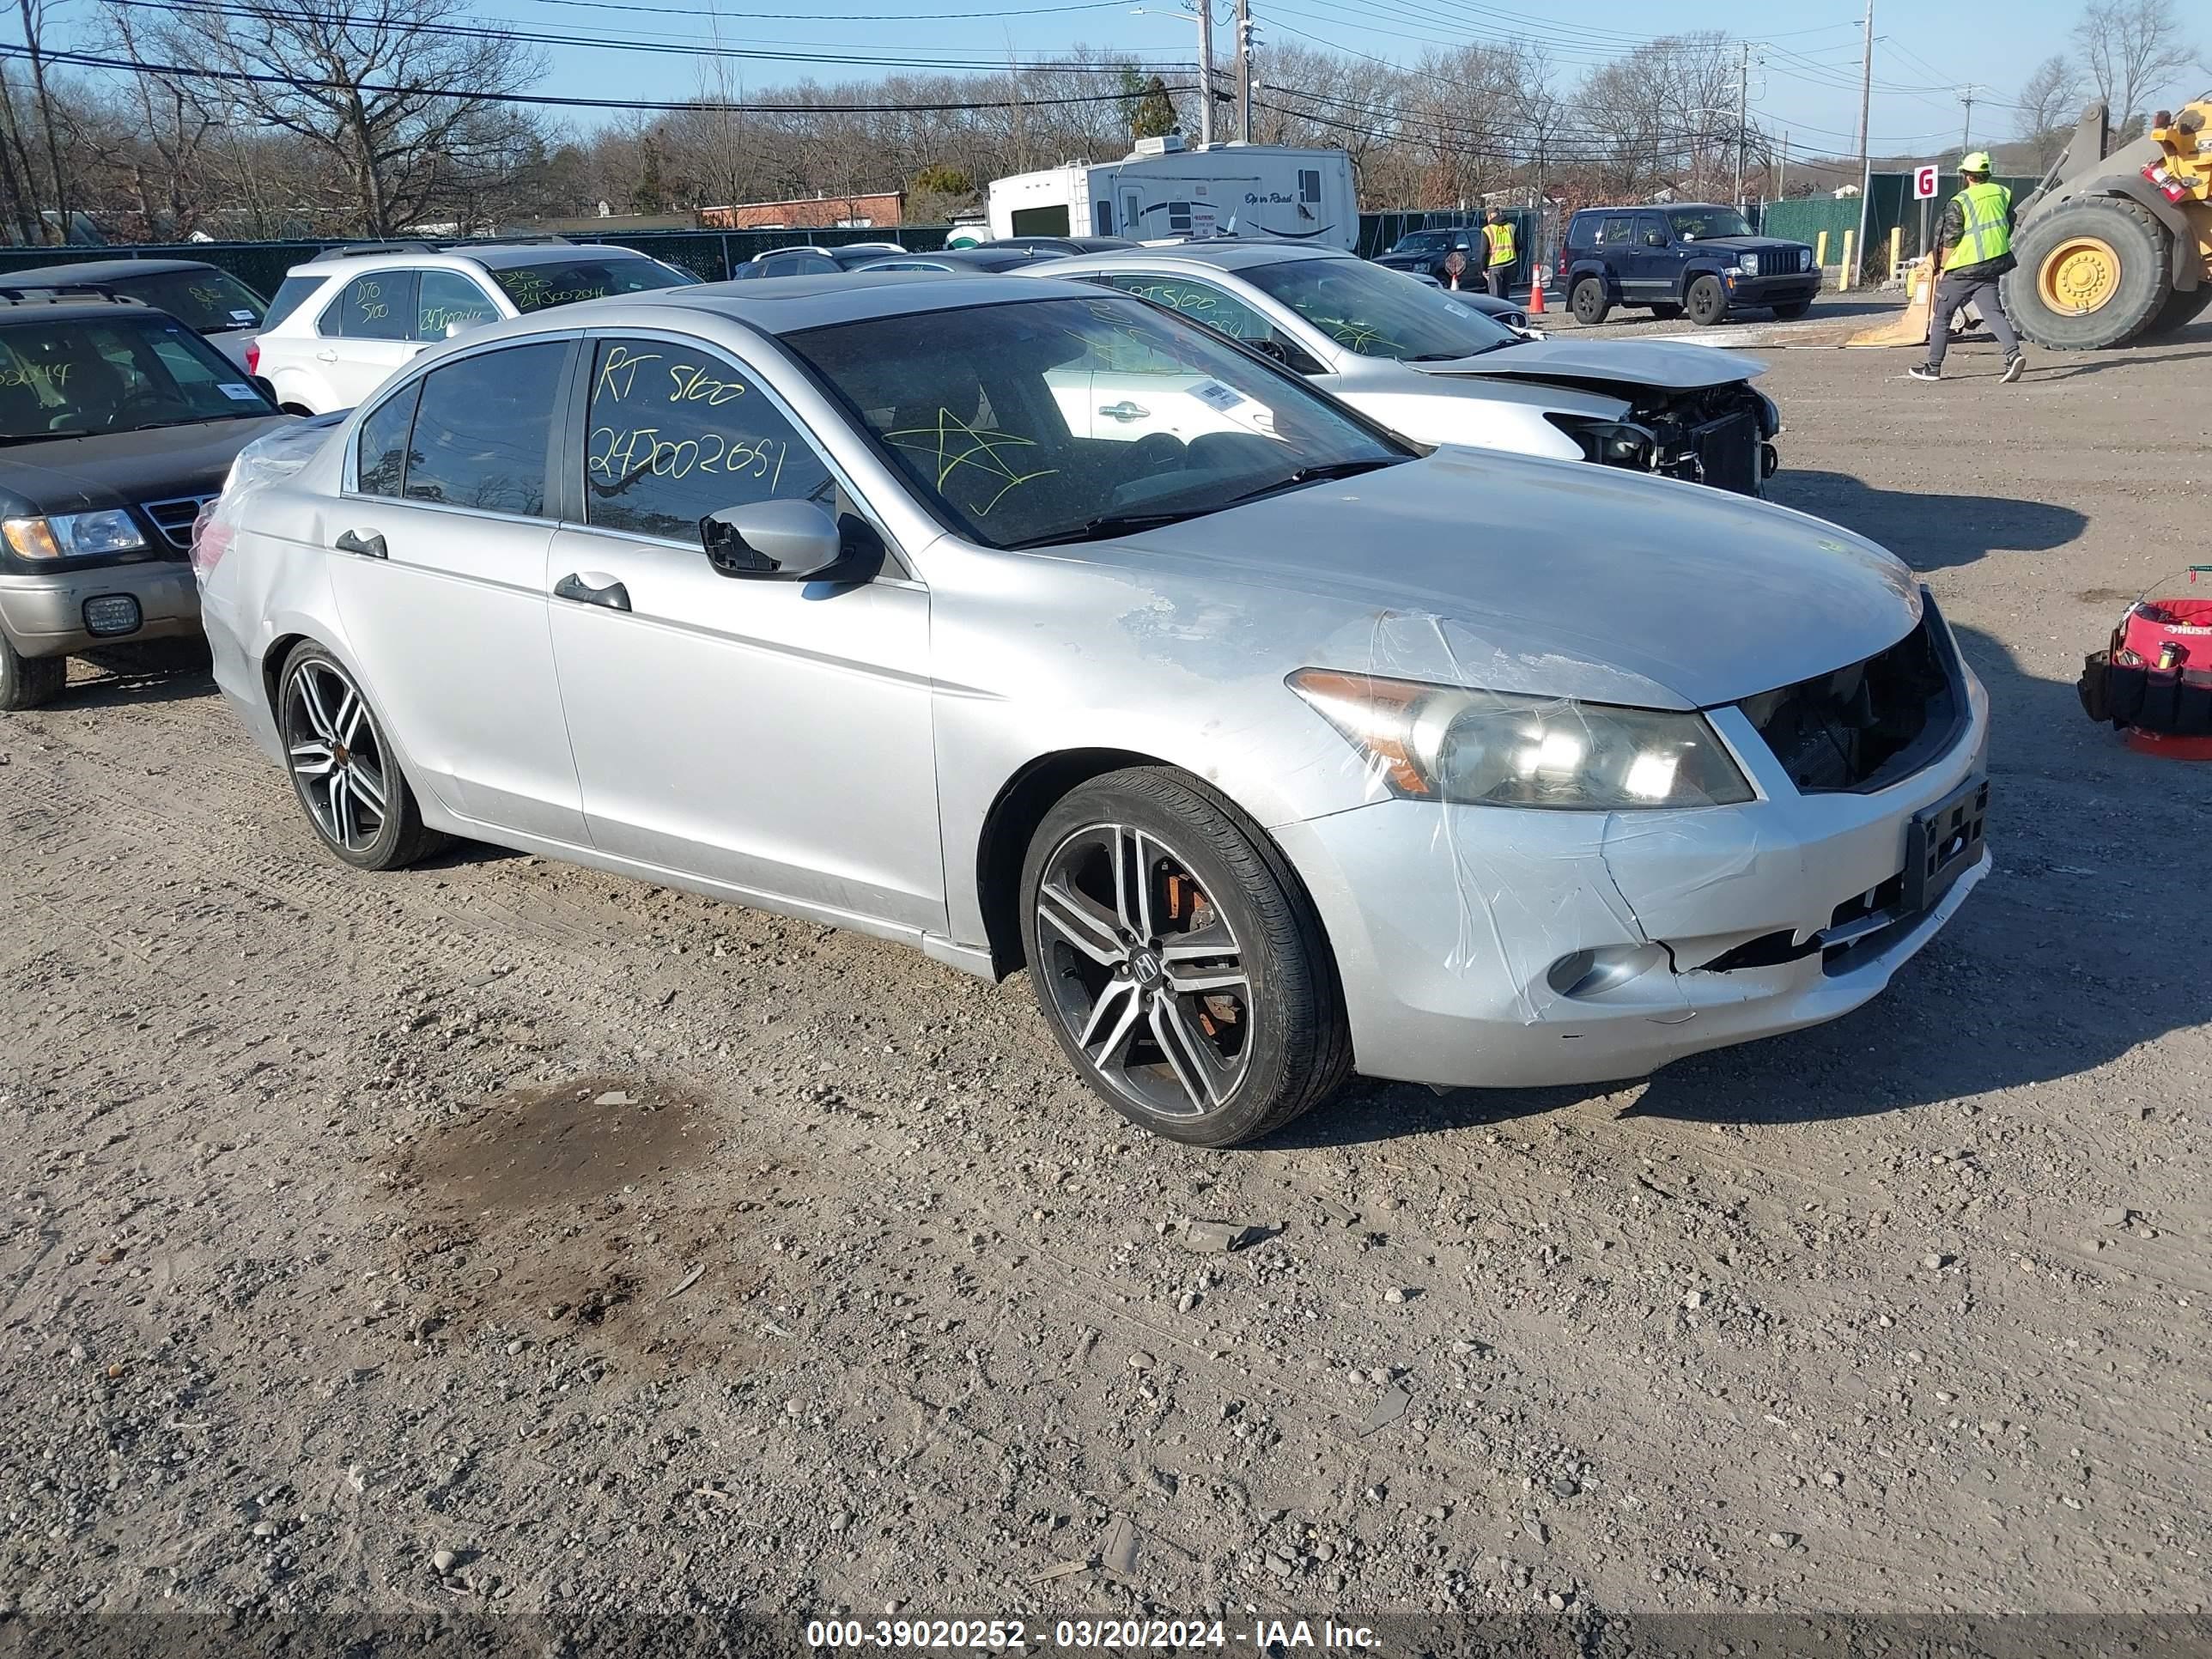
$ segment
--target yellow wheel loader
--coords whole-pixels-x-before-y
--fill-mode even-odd
[[[2177,112],[2158,112],[2145,137],[2108,155],[2109,124],[2103,103],[2090,104],[2066,152],[2016,212],[2014,253],[2017,265],[2001,283],[2006,311],[2019,331],[2033,343],[2052,349],[2094,349],[2118,345],[2142,335],[2177,328],[2195,319],[2212,299],[2212,92]]]

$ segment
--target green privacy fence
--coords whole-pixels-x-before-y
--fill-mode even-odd
[[[799,245],[835,246],[860,241],[895,240],[911,251],[932,250],[943,246],[949,226],[907,226],[888,230],[845,229],[811,231],[669,231],[601,235],[569,232],[563,240],[582,246],[604,245],[632,248],[689,270],[707,281],[722,280],[755,255],[777,247]],[[264,242],[211,242],[166,245],[0,249],[0,274],[42,265],[134,258],[197,259],[226,270],[264,295],[272,294],[288,270],[331,247],[374,245],[336,239]],[[465,242],[439,245],[465,248]]]
[[[1832,264],[1840,262],[1844,232],[1858,232],[1861,204],[1856,197],[1842,199],[1824,196],[1765,204],[1758,221],[1763,234],[1817,245],[1821,233],[1827,233],[1827,258]],[[1922,246],[1920,204],[1911,197],[1912,174],[1902,173],[1876,173],[1868,198],[1868,241],[1885,263],[1891,228],[1902,226],[1901,251],[1905,258],[1916,258],[1927,250]],[[1956,173],[1942,175],[1927,216],[1930,237],[1941,218],[1943,206],[1960,187]],[[2041,183],[2034,177],[1999,177],[1995,181],[2011,189],[2016,202],[2023,199]]]
[[[564,232],[564,240],[580,245],[609,245],[635,249],[690,271],[706,281],[723,280],[755,255],[784,246],[894,240],[910,251],[930,251],[944,247],[952,226],[907,226],[881,228],[751,231],[680,230],[595,234],[586,232]],[[354,238],[250,242],[218,242],[0,249],[0,274],[43,265],[123,258],[174,258],[203,261],[229,272],[264,295],[273,294],[288,270],[331,247],[371,245]],[[1358,252],[1365,258],[1386,250],[1410,230],[1480,223],[1480,212],[1407,210],[1361,214]],[[1523,257],[1516,281],[1525,280],[1533,215],[1517,208],[1505,213],[1515,223]],[[465,248],[465,241],[440,245]]]

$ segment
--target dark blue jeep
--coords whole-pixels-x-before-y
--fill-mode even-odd
[[[1557,262],[1554,284],[1580,324],[1601,323],[1613,305],[1647,307],[1661,318],[1686,314],[1701,327],[1717,325],[1741,307],[1771,307],[1777,318],[1793,319],[1805,315],[1822,284],[1812,249],[1805,244],[1755,235],[1739,210],[1722,205],[1673,204],[1643,207],[1582,210],[1572,216]]]

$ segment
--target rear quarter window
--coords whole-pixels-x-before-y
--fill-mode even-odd
[[[323,276],[287,275],[267,308],[263,319],[264,329],[273,329],[298,310],[302,304],[323,286],[327,278]]]

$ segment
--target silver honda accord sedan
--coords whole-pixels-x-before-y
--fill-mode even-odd
[[[1412,445],[1237,343],[1132,296],[1026,278],[843,276],[678,289],[490,326],[416,360],[329,435],[242,460],[195,550],[218,680],[333,855],[363,870],[392,870],[458,835],[877,934],[986,977],[1026,964],[1043,1017],[1076,1068],[1128,1119],[1172,1138],[1218,1146],[1256,1137],[1328,1097],[1351,1072],[1449,1087],[1629,1079],[1694,1052],[1814,1024],[1864,1003],[1946,923],[1984,872],[1986,699],[1926,592],[1884,550],[1832,525],[1711,489],[1585,465]],[[1141,381],[1188,413],[1182,434],[1097,435],[1087,412]]]

